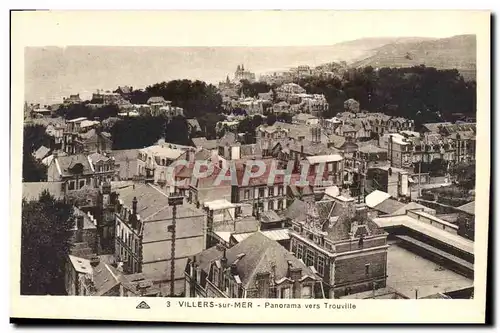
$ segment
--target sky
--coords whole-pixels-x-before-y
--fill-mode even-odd
[[[246,11],[124,12],[62,12],[22,13],[19,28],[13,23],[13,37],[18,30],[18,42],[24,47],[24,58],[25,98],[30,102],[49,104],[61,102],[63,96],[76,93],[88,96],[97,89],[111,90],[120,85],[130,85],[137,88],[142,88],[153,83],[175,79],[199,79],[214,83],[232,76],[237,65],[244,64],[246,68],[258,74],[304,64],[315,65],[331,61],[344,60],[350,61],[362,56],[370,44],[337,44],[343,42],[367,38],[394,37],[423,37],[440,38],[463,34],[476,34],[479,21],[485,17],[479,12],[451,11]]]

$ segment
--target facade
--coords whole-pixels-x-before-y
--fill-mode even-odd
[[[346,197],[341,195],[334,198],[329,198],[307,205],[308,209],[306,212],[300,212],[292,217],[292,227],[289,233],[290,235],[291,251],[309,267],[313,267],[317,273],[323,280],[326,298],[336,298],[355,293],[386,287],[387,269],[387,234],[381,230],[367,219],[363,211],[357,211],[353,198]]]
[[[65,105],[78,104],[82,103],[82,101],[79,95],[79,94],[70,95],[70,96],[66,98],[63,98],[63,104]]]
[[[56,152],[47,169],[47,182],[62,182],[65,192],[77,191],[88,188],[97,188],[105,181],[112,181],[116,176],[115,164],[113,159],[97,153],[89,155],[81,154],[66,156],[59,156]]]
[[[111,135],[107,132],[101,131],[101,124],[97,121],[90,121],[85,118],[79,118],[66,121],[66,127],[63,132],[62,145],[62,150],[68,154],[78,154],[86,152],[88,153],[99,152],[107,152],[111,150],[112,144]]]
[[[237,179],[237,185],[233,185],[231,191],[231,202],[237,204],[243,204],[238,211],[238,214],[243,216],[252,215],[258,218],[260,213],[270,210],[283,211],[287,206],[286,194],[287,189],[285,183],[285,176],[276,176],[272,185],[268,185],[268,178],[274,167],[278,167],[274,160],[270,159],[266,161],[266,171],[259,177],[249,179],[248,184],[244,184],[245,170],[247,168],[246,161],[236,165]]]
[[[175,145],[163,143],[141,149],[138,151],[137,162],[137,174],[139,178],[159,184],[163,186],[167,184],[171,179],[166,178],[172,176],[168,167],[186,151],[190,148],[179,147]]]
[[[301,299],[324,298],[321,279],[308,267],[275,241],[271,240],[260,232],[256,232],[231,248],[227,249],[219,245],[208,249],[191,258],[186,266],[185,273],[185,297],[245,298],[277,298],[290,299],[294,298]]]
[[[234,74],[234,78],[233,82],[235,83],[239,83],[242,80],[246,80],[250,82],[254,82],[256,77],[255,74],[247,70],[245,70],[243,63],[240,67],[240,65],[238,65],[236,70]]]
[[[116,268],[109,264],[102,261],[99,257],[95,255],[85,258],[73,255],[69,255],[65,270],[65,281],[67,294],[71,296],[121,296],[120,291],[122,290],[120,281],[121,277],[121,273]]]
[[[123,265],[123,271],[127,274],[142,273],[165,282],[170,279],[171,247],[173,243],[171,230],[173,214],[173,208],[168,205],[168,195],[155,185],[139,183],[117,189],[113,204],[115,221],[115,256]],[[204,230],[206,222],[206,215],[200,210],[189,204],[177,205],[177,210],[174,267],[176,272],[175,281],[176,294],[182,293],[182,271],[186,263],[186,258],[204,250],[205,238]]]

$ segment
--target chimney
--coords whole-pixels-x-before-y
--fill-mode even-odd
[[[230,267],[231,271],[231,274],[234,275],[238,275],[237,265],[236,262],[234,263],[232,263]]]
[[[76,220],[77,224],[77,230],[83,230],[84,226],[84,217],[82,216],[77,216]]]
[[[99,256],[95,255],[93,255],[91,259],[90,257],[90,263],[92,267],[95,267],[99,265],[100,261],[100,260]]]
[[[290,278],[291,278],[291,270],[293,269],[292,264],[292,262],[290,260],[288,261],[287,262],[288,267],[287,272],[287,277]]]
[[[135,216],[137,213],[137,204],[138,202],[136,197],[134,197],[132,203],[132,211]]]
[[[224,269],[227,265],[226,249],[224,246],[223,253],[223,257],[221,259],[221,264]]]

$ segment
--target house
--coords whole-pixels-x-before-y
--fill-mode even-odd
[[[187,150],[194,149],[191,147],[187,147],[170,144],[163,142],[141,149],[139,149],[137,159],[137,174],[139,178],[151,181],[162,186],[169,184],[173,192],[171,173],[169,166],[183,154]]]
[[[98,242],[97,225],[97,221],[93,215],[90,212],[86,213],[77,207],[73,206],[73,216],[75,219],[73,227],[70,230],[71,235],[70,238],[70,243],[86,243],[93,252],[94,253],[98,253]]]
[[[197,119],[195,118],[191,119],[187,119],[188,129],[190,134],[189,135],[190,137],[195,134],[202,131],[201,127]]]
[[[366,187],[370,193],[374,190],[379,190],[388,193],[391,197],[396,198],[404,197],[409,198],[411,194],[411,189],[413,182],[408,171],[399,168],[391,167],[387,165],[374,166],[366,170]]]
[[[274,176],[274,180],[269,186],[269,179],[278,167],[273,159],[266,160],[262,160],[265,164],[265,169],[262,175],[254,178],[250,178],[245,170],[254,170],[254,166],[249,166],[251,162],[241,161],[235,165],[236,177],[236,184],[233,184],[231,190],[231,202],[237,204],[244,204],[239,207],[238,213],[243,216],[252,215],[258,218],[260,213],[270,210],[283,211],[287,206],[286,198],[287,194],[284,174]]]
[[[298,94],[305,94],[306,90],[297,84],[293,83],[286,83],[276,88],[276,96],[278,101],[285,101],[289,103],[293,101],[295,101],[294,96]]]
[[[118,170],[117,174],[118,180],[132,180],[137,174],[137,163],[138,149],[129,149],[125,150],[113,150],[108,154],[115,160],[115,166]]]
[[[64,182],[64,190],[66,192],[79,190],[85,188],[98,188],[100,184],[107,180],[109,181],[115,178],[116,172],[113,159],[97,153],[89,155],[81,154],[66,156],[58,156],[56,152],[47,169],[47,182]]]
[[[88,258],[81,257],[70,254],[65,269],[65,281],[67,294],[71,296],[120,296],[122,275],[118,270],[110,264],[104,262],[99,256],[95,255]]]
[[[218,141],[214,139],[215,140],[207,140],[206,137],[196,137],[198,138],[193,138],[192,141],[195,148],[202,148],[213,151],[218,151]]]
[[[321,279],[317,277],[311,269],[276,242],[268,238],[260,232],[256,232],[231,248],[227,249],[220,246],[216,246],[208,249],[191,258],[186,266],[185,273],[185,297],[241,298],[282,298],[286,299],[297,298],[307,299],[318,298],[324,298]]]
[[[63,104],[65,105],[78,104],[82,103],[82,101],[79,95],[80,94],[73,94],[66,98],[63,98]]]
[[[292,117],[292,121],[297,123],[299,124],[314,125],[318,125],[319,123],[319,119],[316,117],[310,114],[304,113],[300,113]]]
[[[317,273],[323,280],[326,298],[336,298],[355,293],[386,287],[387,269],[387,234],[380,229],[367,218],[365,209],[356,206],[354,199],[341,194],[334,198],[326,198],[311,204],[302,203],[298,207],[294,207],[294,213],[289,212],[288,216],[291,220],[292,226],[289,232],[292,253],[309,267],[313,267]]]
[[[115,190],[116,195],[111,197],[114,207],[115,226],[115,256],[118,262],[123,262],[123,271],[128,274],[143,273],[165,283],[170,280],[170,265],[173,258],[176,270],[178,266],[182,270],[186,263],[186,258],[200,252],[204,249],[205,239],[204,229],[206,225],[206,215],[200,210],[188,203],[183,204],[176,207],[176,219],[175,238],[172,237],[173,213],[173,207],[168,204],[168,194],[164,192],[158,187],[151,184],[136,183]],[[182,293],[183,285],[182,278],[177,278],[179,272],[177,272],[174,292],[178,294]],[[176,244],[172,253],[172,244]]]
[[[36,151],[32,153],[32,155],[37,161],[41,161],[50,154],[50,149],[42,145]]]
[[[206,230],[207,244],[207,248],[220,244],[226,247],[231,246],[230,240],[232,235],[241,233],[256,232],[259,228],[259,221],[252,216],[239,216],[237,210],[239,206],[223,199],[204,202],[204,209],[207,215],[207,226]]]
[[[90,121],[83,117],[66,121],[66,127],[63,132],[62,145],[62,150],[69,154],[78,154],[86,152],[88,153],[97,152],[106,152],[111,150],[112,145],[111,134],[102,130],[98,121]]]

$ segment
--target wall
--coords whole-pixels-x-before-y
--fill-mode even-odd
[[[387,251],[385,250],[377,253],[370,252],[360,253],[353,257],[349,257],[344,259],[336,258],[335,263],[335,295],[336,297],[345,295],[345,291],[347,287],[351,288],[350,293],[356,293],[371,290],[373,289],[373,281],[378,281],[377,288],[385,287],[385,283],[387,271]]]

